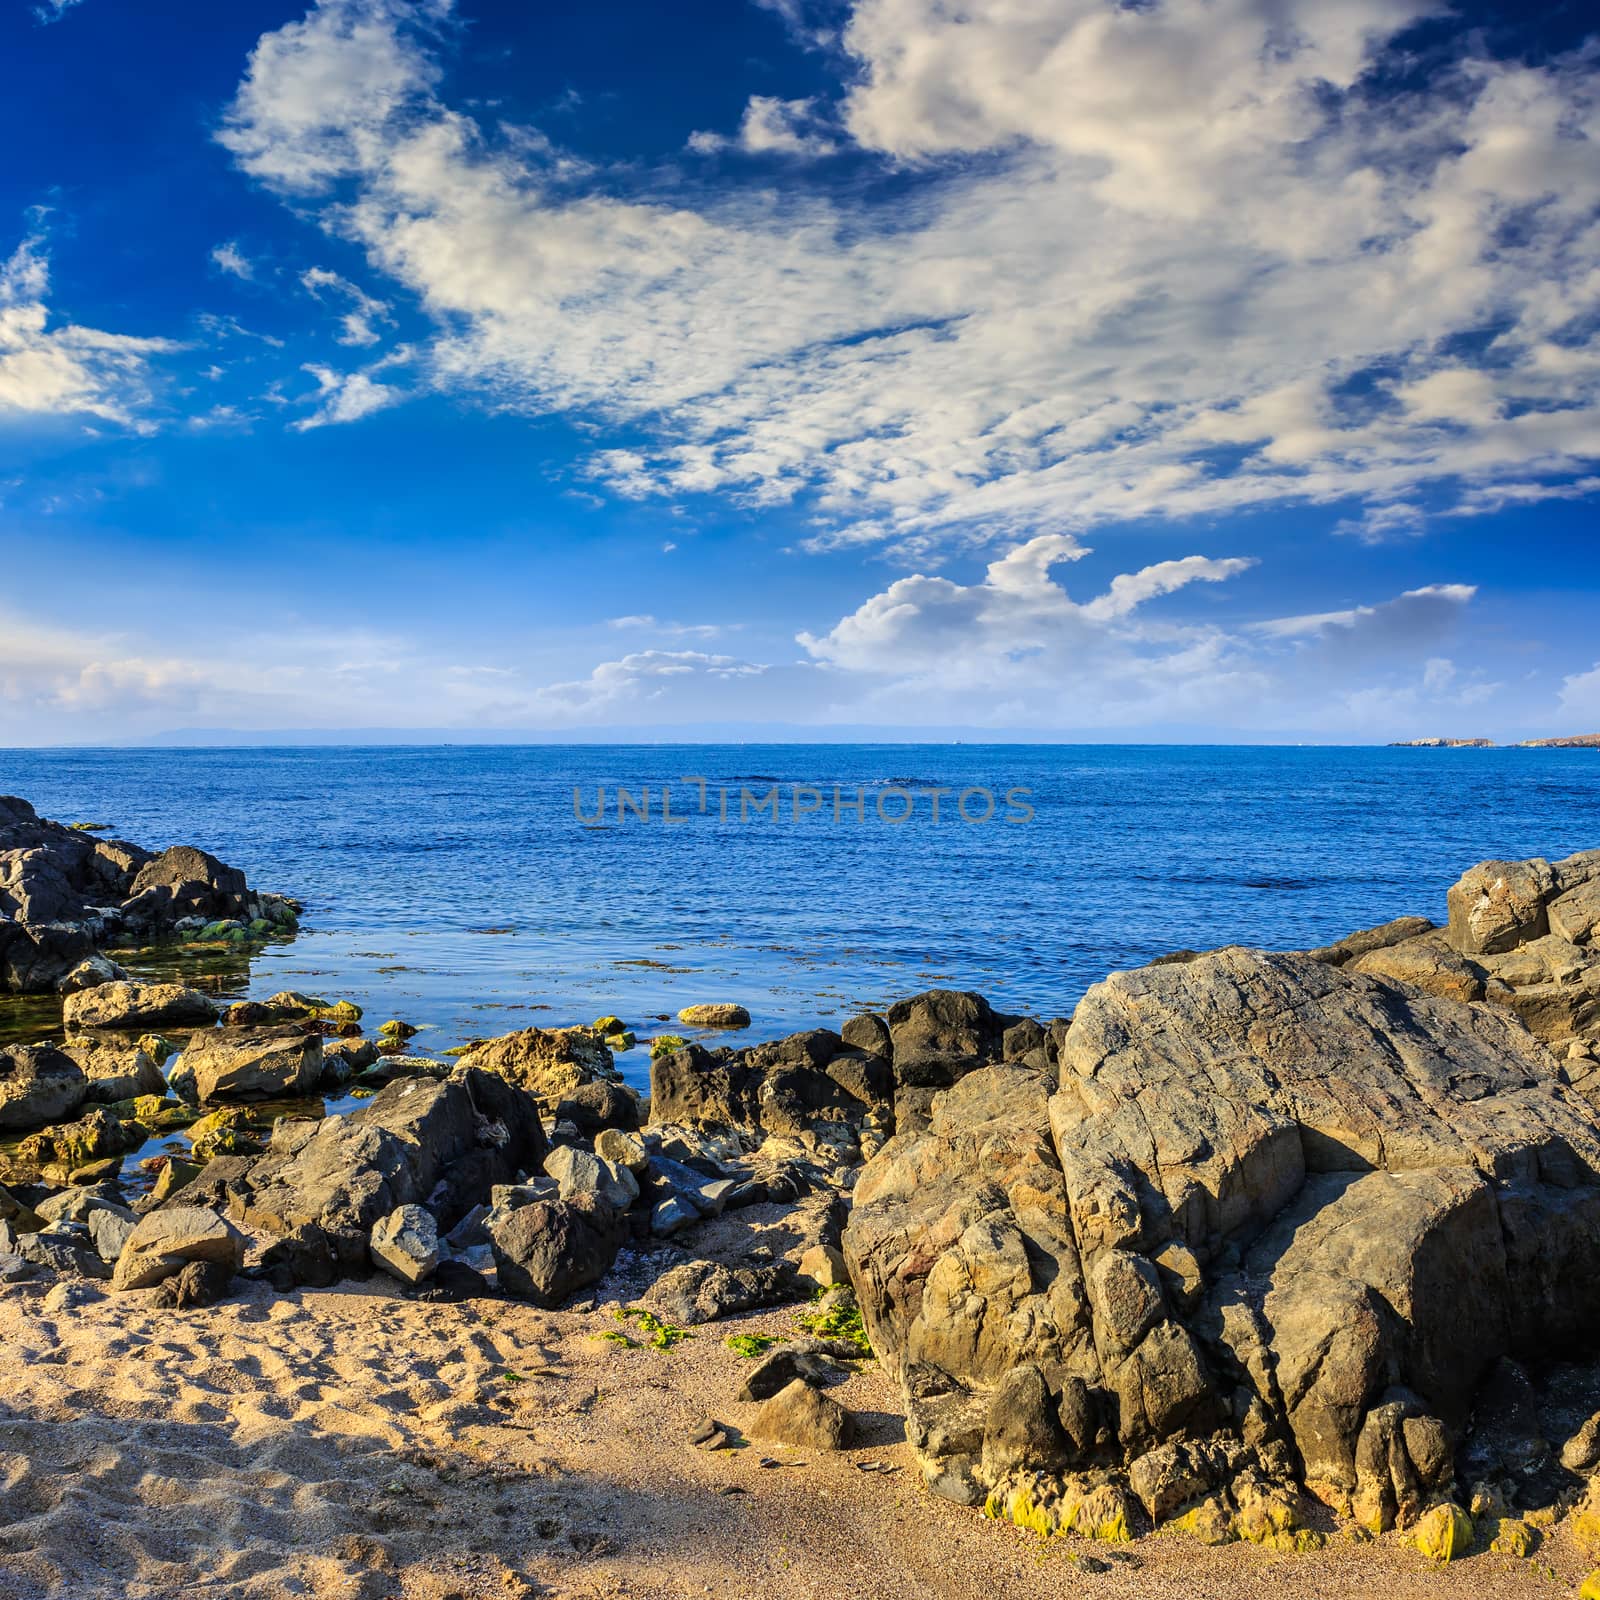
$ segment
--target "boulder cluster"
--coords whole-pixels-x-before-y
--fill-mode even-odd
[[[1069,1017],[1043,1021],[998,1014],[977,994],[936,990],[828,1028],[742,1048],[658,1039],[647,1099],[624,1083],[607,1040],[632,1039],[618,1019],[474,1042],[453,1063],[412,1056],[398,1022],[365,1040],[356,1008],[289,993],[228,1010],[187,989],[111,982],[67,996],[68,1044],[0,1052],[0,1128],[34,1128],[0,1172],[0,1274],[76,1272],[202,1304],[241,1270],[287,1288],[380,1269],[423,1297],[513,1296],[552,1308],[620,1273],[652,1333],[826,1291],[900,1389],[915,1461],[934,1492],[1035,1529],[1114,1539],[1170,1522],[1202,1538],[1303,1547],[1339,1518],[1372,1533],[1400,1526],[1440,1559],[1483,1536],[1524,1554],[1559,1513],[1600,1558],[1600,1340],[1600,850],[1557,862],[1483,862],[1450,889],[1446,925],[1407,917],[1313,951],[1187,951],[1094,985]],[[824,1390],[859,1347],[821,1340],[768,1353],[738,1398],[761,1403],[764,1435],[820,1450],[848,1440],[853,1420]],[[128,1206],[117,1188],[119,1157],[175,1106],[196,1123],[195,1162],[169,1162],[154,1191]],[[306,1093],[351,1076],[377,1091],[348,1116],[285,1115],[254,1133],[248,1101]],[[708,1421],[701,1448],[728,1442],[726,1426]]]
[[[242,873],[198,849],[181,845],[158,853],[101,835],[94,827],[69,826],[39,818],[31,804],[15,796],[0,796],[0,992],[45,992],[76,988],[121,975],[99,952],[106,946],[205,932],[240,943],[295,929],[299,907],[286,897],[252,892]]]

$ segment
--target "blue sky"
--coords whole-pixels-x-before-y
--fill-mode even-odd
[[[1509,737],[1600,729],[1596,491],[1600,489],[1600,55],[1579,6],[1450,8],[1417,0],[988,0],[813,0],[567,7],[451,0],[325,0],[316,4],[5,0],[0,23],[0,743],[132,740],[182,728],[527,730],[530,737],[989,730],[999,737],[1375,740],[1445,732]]]

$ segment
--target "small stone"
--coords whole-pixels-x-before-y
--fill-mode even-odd
[[[798,1448],[837,1450],[846,1447],[854,1433],[854,1419],[851,1413],[829,1396],[823,1394],[797,1377],[763,1404],[752,1425],[753,1433]]]
[[[678,1012],[678,1022],[691,1026],[715,1028],[741,1029],[749,1027],[751,1022],[750,1012],[741,1005],[730,1003],[705,1003],[688,1006]]]
[[[439,1264],[440,1246],[437,1222],[432,1213],[417,1205],[404,1205],[391,1212],[372,1229],[369,1240],[369,1252],[374,1263],[408,1286],[416,1286],[432,1276]]]
[[[613,1128],[604,1128],[596,1136],[594,1142],[595,1155],[601,1159],[637,1175],[644,1173],[649,1166],[649,1153],[640,1134]]]
[[[820,1244],[811,1247],[802,1255],[798,1268],[799,1275],[823,1287],[834,1287],[850,1282],[843,1254],[836,1246]]]
[[[1425,1558],[1437,1565],[1442,1565],[1467,1553],[1471,1546],[1473,1533],[1471,1520],[1462,1508],[1446,1501],[1427,1512],[1418,1523],[1413,1537],[1416,1547]]]

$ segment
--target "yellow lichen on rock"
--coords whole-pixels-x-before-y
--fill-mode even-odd
[[[1057,1537],[1070,1533],[1102,1542],[1123,1543],[1132,1540],[1129,1518],[1129,1499],[1126,1493],[1112,1484],[1091,1485],[1034,1474],[998,1487],[988,1495],[983,1510],[987,1517],[1007,1521],[1044,1537]]]
[[[1521,1518],[1505,1518],[1500,1521],[1490,1544],[1490,1550],[1520,1558],[1526,1558],[1532,1554],[1538,1543],[1539,1535],[1529,1522]]]
[[[1436,1565],[1442,1565],[1465,1554],[1470,1548],[1473,1536],[1472,1521],[1460,1506],[1447,1502],[1435,1507],[1424,1515],[1417,1524],[1413,1539],[1416,1547],[1423,1556]]]

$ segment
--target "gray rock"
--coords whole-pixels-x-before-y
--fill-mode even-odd
[[[1418,1484],[1441,1470],[1439,1438],[1463,1427],[1479,1381],[1499,1356],[1577,1346],[1600,1317],[1600,1284],[1584,1265],[1600,1247],[1600,1123],[1536,1040],[1501,1008],[1434,997],[1408,982],[1352,970],[1405,940],[1330,962],[1233,949],[1116,976],[1090,990],[1058,1040],[1059,1080],[1023,1064],[974,1068],[937,1096],[927,1132],[899,1132],[860,1173],[843,1248],[873,1346],[906,1397],[909,1436],[930,1484],[966,1501],[1057,1441],[1042,1419],[1053,1408],[1074,1461],[1089,1449],[1129,1462],[1178,1440],[1292,1438],[1308,1483],[1333,1501],[1358,1492],[1358,1445],[1378,1395],[1397,1384],[1415,1398],[1382,1439],[1399,1440]],[[1391,1469],[1370,1498],[1409,1504]],[[1494,943],[1504,917],[1478,915],[1478,937]],[[1523,933],[1538,921],[1525,903],[1512,920]]]
[[[640,1197],[639,1181],[627,1167],[615,1165],[574,1147],[562,1146],[551,1151],[545,1161],[545,1173],[558,1181],[560,1198],[566,1199],[579,1192],[596,1195],[623,1213]]]
[[[247,1226],[280,1238],[287,1248],[276,1258],[286,1270],[310,1272],[325,1282],[324,1273],[366,1272],[371,1228],[400,1205],[425,1204],[447,1230],[519,1171],[538,1166],[545,1156],[544,1136],[533,1098],[495,1075],[459,1067],[448,1079],[408,1078],[395,1080],[349,1116],[324,1119],[310,1139],[294,1151],[276,1149],[235,1163],[213,1162],[206,1170],[206,1183],[224,1188],[230,1213]]]
[[[129,974],[121,967],[106,957],[97,953],[86,957],[75,966],[59,981],[58,988],[63,993],[71,993],[95,987],[105,983],[129,980]]]
[[[578,1193],[564,1200],[535,1202],[515,1210],[493,1228],[491,1237],[500,1288],[505,1292],[551,1310],[580,1289],[595,1283],[608,1272],[626,1235],[626,1221],[613,1207],[593,1194]]]
[[[369,1246],[372,1262],[409,1287],[419,1284],[433,1275],[440,1262],[440,1242],[436,1218],[423,1207],[412,1204],[399,1207],[375,1225],[370,1236]]]
[[[70,1031],[98,1028],[133,1030],[169,1027],[209,1027],[220,1016],[218,1004],[202,992],[176,984],[147,984],[128,981],[108,983],[64,997],[63,1020]]]
[[[215,1262],[235,1273],[244,1265],[245,1236],[210,1207],[170,1207],[146,1214],[137,1223],[121,1249],[112,1280],[114,1289],[131,1290],[151,1287],[172,1276],[192,1262]]]
[[[323,1050],[320,1036],[293,1025],[258,1028],[222,1028],[194,1034],[183,1053],[184,1066],[191,1075],[197,1099],[203,1104],[220,1099],[260,1099],[308,1093],[323,1075]]]
[[[74,1115],[84,1101],[89,1084],[78,1064],[62,1051],[49,1046],[0,1046],[0,1131],[18,1131],[41,1127]]]

